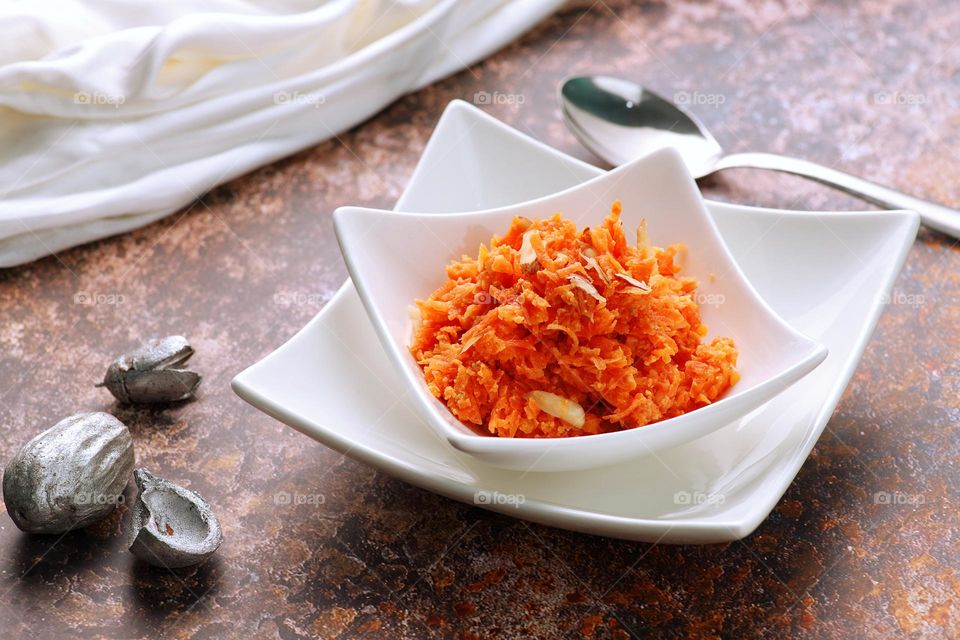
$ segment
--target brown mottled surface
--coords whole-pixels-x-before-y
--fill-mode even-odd
[[[219,188],[186,211],[137,232],[0,273],[0,387],[4,461],[24,440],[68,414],[83,410],[113,410],[133,428],[141,465],[201,492],[220,512],[226,542],[212,563],[176,575],[136,564],[122,542],[120,513],[100,526],[62,538],[26,536],[0,514],[0,636],[224,637],[247,633],[260,637],[643,637],[960,638],[960,540],[958,536],[958,344],[960,252],[948,238],[923,230],[896,285],[897,302],[887,308],[854,380],[820,442],[772,516],[743,542],[703,547],[650,546],[568,533],[484,512],[413,488],[341,456],[255,411],[232,394],[228,380],[293,334],[318,311],[345,276],[332,233],[329,213],[341,203],[388,206],[398,197],[445,103],[483,91],[523,95],[523,104],[486,106],[496,116],[581,158],[590,158],[564,130],[553,98],[559,79],[573,72],[606,71],[632,76],[668,95],[683,91],[698,97],[697,111],[730,150],[770,150],[799,154],[960,207],[960,77],[960,6],[953,0],[871,0],[857,3],[793,0],[673,0],[669,2],[579,2],[481,65],[402,100],[356,130]],[[145,336],[187,332],[197,349],[194,366],[206,374],[200,400],[167,410],[121,410],[92,385],[111,358]],[[795,179],[740,171],[703,185],[709,197],[798,208],[849,208],[853,201]],[[274,506],[273,493],[292,490],[326,497],[323,505]],[[863,498],[879,490],[913,496],[910,504],[877,505]],[[122,304],[75,305],[78,292],[122,297]],[[274,296],[291,291],[311,293],[289,306]]]

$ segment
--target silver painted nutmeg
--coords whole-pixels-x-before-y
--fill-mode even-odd
[[[2,488],[5,507],[15,524],[23,531],[34,533],[60,533],[92,524],[109,514],[120,502],[134,465],[134,452],[132,438],[126,426],[111,414],[98,412],[72,415],[27,442],[4,468]]]
[[[139,348],[116,359],[109,367],[102,383],[96,385],[107,388],[120,402],[141,403],[163,403],[185,400],[193,396],[201,381],[200,375],[185,368],[186,363],[195,351],[184,336],[169,336],[146,344]]]
[[[134,477],[140,492],[132,511],[132,519],[129,534],[130,550],[138,559],[155,566],[173,568],[185,567],[205,561],[217,550],[222,541],[222,533],[218,520],[208,504],[199,494],[156,476],[141,468],[134,471]]]

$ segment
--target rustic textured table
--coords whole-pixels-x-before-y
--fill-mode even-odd
[[[484,109],[538,138],[590,161],[562,125],[554,95],[560,78],[575,72],[618,72],[669,94],[683,93],[728,149],[784,151],[852,171],[955,206],[960,205],[960,81],[960,5],[951,0],[833,3],[810,0],[625,2],[600,1],[565,10],[489,60],[401,101],[351,132],[223,186],[177,215],[143,230],[0,273],[0,372],[4,461],[27,438],[71,412],[113,410],[134,431],[140,464],[202,492],[220,512],[226,540],[213,562],[177,575],[137,565],[122,541],[122,509],[99,526],[59,538],[26,536],[0,514],[0,633],[6,636],[224,637],[245,633],[266,637],[777,637],[960,637],[960,543],[957,508],[960,443],[953,430],[960,415],[958,347],[960,253],[949,238],[922,230],[860,367],[817,447],[771,517],[743,542],[701,547],[653,546],[580,535],[526,523],[447,500],[392,479],[326,448],[246,406],[228,388],[232,376],[276,347],[317,313],[345,276],[330,224],[330,211],[344,203],[389,207],[401,191],[442,109],[450,99],[499,94]],[[117,408],[106,393],[92,387],[111,358],[149,335],[188,333],[198,350],[194,365],[206,375],[200,400],[164,411]],[[798,180],[745,170],[701,185],[709,197],[791,208],[853,208],[856,202]],[[276,505],[273,496],[284,490],[325,497],[321,504]],[[873,495],[881,491],[910,498],[877,505]]]

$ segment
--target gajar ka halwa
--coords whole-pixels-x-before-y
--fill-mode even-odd
[[[423,371],[429,390],[461,421],[478,431],[505,437],[567,437],[624,430],[675,417],[714,402],[738,380],[736,347],[731,339],[720,337],[708,342],[695,296],[697,280],[680,274],[677,258],[685,249],[680,243],[664,248],[651,246],[644,221],[636,232],[636,246],[629,245],[620,220],[621,204],[616,201],[609,216],[597,227],[578,230],[575,224],[557,214],[543,221],[516,217],[504,235],[492,239],[489,247],[482,245],[476,258],[464,256],[446,266],[447,281],[424,300],[416,300],[414,333],[410,350]]]

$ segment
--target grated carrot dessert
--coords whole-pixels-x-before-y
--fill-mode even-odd
[[[477,259],[465,256],[447,265],[447,281],[425,300],[416,300],[414,333],[410,349],[423,371],[429,389],[461,421],[479,431],[506,437],[560,437],[602,433],[637,427],[686,413],[715,401],[738,380],[736,347],[729,337],[703,341],[707,332],[694,297],[698,281],[680,274],[674,257],[685,248],[679,244],[661,248],[650,245],[644,222],[637,231],[636,247],[628,244],[620,219],[621,205],[617,201],[602,225],[578,231],[575,224],[557,214],[543,221],[516,217],[505,234],[480,247]]]

